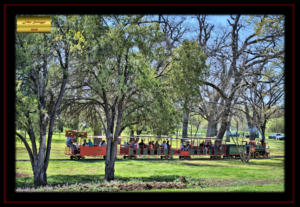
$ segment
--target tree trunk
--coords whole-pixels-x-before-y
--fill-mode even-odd
[[[230,115],[227,125],[226,132],[227,130],[230,134],[231,123],[232,117],[232,115]],[[230,142],[230,136],[229,136],[227,137],[226,138],[226,142]]]
[[[197,125],[196,131],[194,136],[197,137],[198,132],[201,122],[199,121]]]
[[[73,120],[72,125],[72,129],[74,130],[78,130],[79,128],[79,117],[77,114],[76,116]]]
[[[36,187],[43,186],[47,185],[47,178],[46,171],[44,165],[40,166],[41,165],[33,165],[34,167],[33,171],[34,177],[34,186]]]
[[[186,138],[188,134],[188,127],[189,115],[189,111],[187,110],[185,110],[183,122],[182,129],[182,138]]]
[[[44,160],[39,159],[39,155],[37,153],[35,142],[35,136],[31,128],[28,130],[30,138],[32,141],[32,151],[30,148],[29,144],[23,136],[17,132],[16,133],[16,134],[23,142],[29,155],[33,173],[34,175],[34,186],[37,187],[47,185],[47,178],[46,173],[47,167],[47,163],[43,162]],[[30,120],[29,123],[31,123]],[[32,125],[30,124],[29,124],[30,126]]]
[[[247,113],[245,113],[247,121],[248,128],[249,132],[249,140],[255,140],[256,135],[256,131],[254,129],[255,127],[253,123],[254,123],[253,119],[250,115],[249,109],[247,105],[245,103],[245,112]]]
[[[265,136],[266,124],[262,125],[260,129],[261,129],[262,142],[265,142]]]
[[[64,127],[64,122],[60,120],[58,122],[58,128],[59,132],[61,132],[62,134]]]
[[[101,136],[102,134],[102,130],[100,126],[98,125],[97,125],[93,127],[93,135],[96,136]],[[96,138],[94,138],[94,143],[93,141],[94,145],[99,145],[101,141],[100,139]]]
[[[257,130],[255,126],[250,126],[249,129],[249,139],[251,140],[255,140],[257,134]]]
[[[217,127],[218,123],[217,121],[212,119],[213,120],[208,120],[208,124],[207,128],[206,137],[213,137],[217,135]]]
[[[108,140],[107,149],[105,165],[105,180],[108,181],[114,180],[114,174],[115,170],[114,168],[117,151],[117,147],[118,141],[116,140],[112,140],[112,138],[111,136]]]
[[[223,140],[223,137],[227,129],[229,122],[230,106],[230,105],[231,104],[227,103],[226,107],[223,113],[221,120],[221,125],[219,131],[217,135],[217,139]]]
[[[226,134],[226,142],[230,142],[230,123],[228,123],[226,131],[228,132],[225,132],[229,134]]]
[[[105,169],[105,179],[106,181],[110,181],[114,180],[114,171],[115,173],[114,167],[115,161],[113,160],[109,160],[111,161],[106,162]]]

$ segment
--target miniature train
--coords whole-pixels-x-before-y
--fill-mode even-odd
[[[246,154],[252,158],[265,158],[269,157],[267,143],[260,144],[255,141],[245,141],[240,147],[235,144],[229,144],[214,138],[200,138],[196,137],[184,138],[167,138],[169,137],[160,138],[149,136],[139,136],[138,138],[130,137],[119,137],[117,156],[123,156],[124,159],[149,158],[159,157],[162,159],[173,159],[173,156],[177,156],[181,159],[191,159],[191,157],[207,156],[211,159],[224,159],[229,158],[238,159],[241,155]],[[87,132],[72,130],[66,131],[67,141],[67,146],[65,149],[65,155],[70,156],[70,159],[76,159],[74,160],[84,159],[88,156],[97,157],[103,157],[105,160],[106,152],[106,148],[105,137],[101,136],[87,136]],[[85,141],[89,139],[89,143]],[[92,138],[94,142],[91,142]]]

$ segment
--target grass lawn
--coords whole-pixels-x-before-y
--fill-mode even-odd
[[[64,155],[65,139],[63,134],[54,136],[51,154],[51,158],[47,172],[48,186],[36,189],[33,188],[33,176],[31,166],[27,152],[22,143],[16,142],[16,179],[17,191],[22,191],[63,192],[67,191],[92,192],[108,192],[154,192],[204,192],[284,192],[284,141],[274,140],[266,140],[270,146],[271,159],[251,159],[248,164],[244,164],[239,160],[201,160],[197,159],[193,160],[178,160],[175,156],[175,160],[117,160],[115,164],[115,181],[108,183],[104,180],[104,172],[105,164],[103,159],[92,159],[76,161],[72,160],[54,160],[57,159],[69,159]]]

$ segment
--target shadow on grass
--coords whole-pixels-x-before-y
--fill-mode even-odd
[[[53,186],[61,186],[66,184],[70,185],[71,184],[77,184],[82,183],[80,184],[93,183],[101,183],[105,182],[103,174],[97,175],[91,175],[85,174],[83,175],[55,175],[49,176],[47,177],[48,185]],[[172,175],[170,176],[161,176],[139,177],[127,177],[115,176],[115,181],[126,182],[154,182],[152,181],[161,182],[173,182],[176,178],[177,180],[178,176]],[[33,182],[33,177],[21,177],[16,179],[16,187],[19,188],[30,188],[34,187]]]
[[[190,163],[184,162],[179,164],[189,166],[205,167],[225,167],[221,165],[219,165],[215,164],[217,165],[211,164],[202,164]]]
[[[54,186],[68,184],[84,183],[88,183],[103,182],[104,180],[104,175],[88,175],[84,174],[86,175],[55,175],[49,176],[47,177],[47,181],[49,185]],[[22,177],[16,179],[16,185],[17,189],[18,187],[22,188],[33,187],[33,177]]]
[[[79,161],[73,160],[69,160],[74,162],[78,162],[81,163],[79,162],[86,163],[90,163],[103,162],[104,164],[105,160],[102,158],[98,158],[100,159],[92,159],[84,160],[86,159],[82,160],[77,160]]]
[[[251,162],[251,159],[250,162],[247,164],[252,165],[259,165],[263,166],[276,167],[284,167],[284,161],[280,162],[273,163],[271,162]]]

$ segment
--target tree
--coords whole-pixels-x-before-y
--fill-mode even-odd
[[[180,110],[177,106],[168,82],[169,72],[173,69],[169,66],[171,62],[174,50],[181,42],[185,33],[187,30],[183,25],[185,17],[172,16],[168,15],[158,15],[151,18],[151,21],[141,21],[144,22],[152,22],[159,23],[162,33],[162,38],[159,44],[160,46],[155,48],[153,55],[153,65],[156,72],[156,77],[157,81],[151,91],[152,100],[142,107],[141,107],[129,116],[132,123],[133,119],[137,124],[131,126],[131,134],[133,135],[135,130],[138,136],[144,129],[155,134],[159,137],[164,134],[164,136],[174,131],[175,125],[178,121]]]
[[[126,16],[113,16],[87,16],[83,17],[84,21],[91,22],[86,28],[85,38],[87,42],[86,53],[80,57],[81,63],[77,70],[77,77],[81,79],[81,84],[73,87],[75,95],[73,99],[82,104],[94,105],[102,125],[104,129],[107,140],[107,147],[105,165],[105,179],[109,181],[114,179],[114,166],[117,150],[118,138],[124,129],[132,125],[136,124],[136,120],[131,121],[126,119],[138,109],[143,107],[152,101],[151,89],[156,82],[156,71],[153,67],[154,63],[154,53],[158,48],[162,38],[162,34],[158,24],[146,22],[146,17],[140,15]]]
[[[170,66],[172,69],[169,74],[170,84],[172,92],[177,99],[183,111],[182,137],[187,137],[188,132],[187,130],[189,117],[190,113],[193,109],[195,101],[199,100],[200,88],[203,79],[207,74],[207,67],[205,63],[206,57],[202,52],[200,45],[196,41],[192,41],[184,40],[181,45],[181,46],[175,49]]]
[[[207,81],[203,83],[215,89],[219,93],[223,100],[223,107],[219,131],[218,130],[217,138],[222,139],[229,123],[231,111],[233,106],[241,92],[243,87],[248,86],[244,79],[255,75],[253,68],[256,68],[260,65],[268,61],[279,57],[283,54],[283,50],[278,49],[278,45],[282,45],[282,40],[284,33],[279,29],[270,29],[269,32],[260,34],[256,28],[255,29],[253,21],[246,21],[241,18],[241,15],[232,15],[228,21],[230,30],[226,36],[228,37],[229,41],[226,41],[220,46],[218,51],[216,60],[221,61],[219,65],[228,76],[227,81],[226,80],[227,85],[224,89],[213,82]],[[255,20],[260,25],[266,25],[265,16],[256,16]],[[245,32],[245,29],[250,28],[252,27],[252,31]],[[270,16],[271,19],[274,16]]]
[[[284,108],[277,105],[281,102],[284,95],[283,80],[284,76],[282,75],[282,71],[274,73],[274,66],[271,66],[271,68],[264,68],[262,74],[255,77],[249,87],[247,87],[244,94],[248,94],[243,96],[245,109],[244,113],[246,114],[248,125],[250,129],[255,127],[260,130],[262,137],[262,141],[265,141],[265,133],[268,120],[278,111]],[[250,139],[256,138],[254,137],[251,132]],[[252,116],[251,116],[249,108],[251,108]]]
[[[249,147],[247,150],[247,145],[244,144],[247,143],[245,139],[245,137],[233,136],[231,137],[238,150],[240,158],[243,163],[248,163],[250,159],[251,155],[251,152]]]
[[[50,34],[17,34],[16,49],[16,120],[18,128],[26,130],[29,135],[32,148],[23,135],[18,132],[15,133],[23,142],[29,155],[34,176],[34,183],[35,187],[47,184],[47,177],[46,172],[48,167],[52,140],[54,122],[64,94],[69,74],[69,59],[71,55],[70,48],[72,44],[73,37],[68,29],[72,27],[72,19],[65,17],[58,17],[53,19],[56,27]],[[62,24],[67,27],[62,28]]]
[[[207,57],[207,61],[210,68],[210,74],[205,81],[216,84],[221,90],[225,90],[228,86],[232,73],[227,73],[226,60],[224,56],[220,55],[220,51],[222,51],[222,48],[226,46],[226,40],[228,37],[228,33],[226,30],[221,32],[215,31],[216,28],[214,24],[210,24],[207,19],[207,15],[197,15],[196,19],[198,23],[198,29],[197,39],[199,43]],[[198,104],[197,113],[201,115],[204,119],[208,121],[207,128],[206,137],[213,137],[217,135],[218,131],[217,126],[222,114],[223,109],[224,105],[224,100],[220,94],[215,90],[207,85],[201,85],[200,97],[201,95],[201,100]]]
[[[246,115],[248,124],[250,131],[250,139],[254,139],[255,135],[251,129],[256,128],[260,130],[262,137],[262,142],[265,142],[265,133],[268,120],[278,111],[283,108],[278,106],[282,103],[284,95],[284,76],[283,65],[284,59],[283,50],[284,52],[283,43],[283,39],[281,38],[284,34],[284,16],[275,16],[271,15],[269,16],[265,16],[259,19],[259,22],[254,16],[248,19],[249,22],[254,22],[254,29],[259,39],[265,39],[272,34],[275,36],[273,40],[262,45],[262,51],[254,53],[252,50],[251,55],[259,57],[266,55],[266,59],[259,64],[251,67],[251,76],[243,79],[247,85],[243,93],[242,97],[245,108],[244,112]],[[250,108],[252,112],[252,116],[250,113]],[[276,57],[272,55],[276,53]]]

